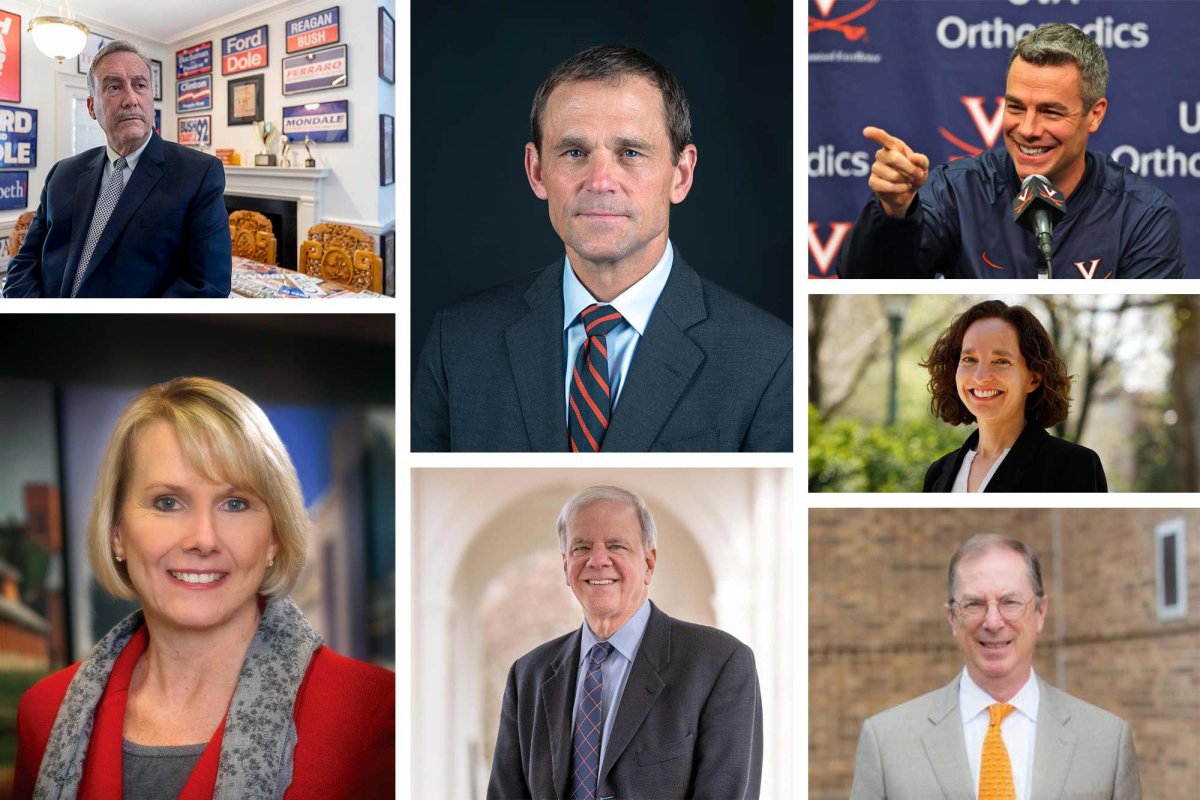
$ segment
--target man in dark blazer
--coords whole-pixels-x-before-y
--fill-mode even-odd
[[[163,140],[153,132],[153,104],[149,62],[130,42],[112,41],[98,52],[88,73],[88,110],[106,134],[107,146],[90,150],[56,163],[47,176],[38,208],[19,252],[10,260],[4,297],[223,297],[229,295],[232,269],[231,243],[224,201],[224,170],[218,159]]]
[[[473,295],[441,311],[434,321],[414,375],[411,442],[413,451],[646,451],[790,451],[792,447],[792,334],[788,325],[696,275],[667,237],[670,206],[683,201],[691,187],[697,157],[686,99],[673,73],[642,51],[602,45],[572,56],[554,69],[538,89],[531,114],[532,141],[525,146],[525,168],[533,193],[547,201],[551,224],[565,245],[566,258],[507,284]],[[610,323],[596,330],[591,316]]]
[[[569,797],[573,800],[693,798],[744,800],[758,797],[762,762],[762,711],[753,654],[748,647],[723,631],[670,618],[647,599],[656,558],[654,521],[639,496],[617,487],[598,486],[583,490],[568,501],[559,515],[558,528],[566,579],[585,613],[582,628],[537,647],[514,663],[507,681],[487,796],[488,800]]]

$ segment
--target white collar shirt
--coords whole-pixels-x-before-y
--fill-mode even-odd
[[[1030,800],[1031,795],[1037,718],[1039,708],[1040,692],[1036,676],[1032,669],[1026,682],[1013,698],[1007,702],[1015,708],[1001,723],[1001,734],[1012,765],[1016,800]],[[973,681],[964,666],[959,689],[959,707],[963,728],[965,744],[973,781],[973,796],[977,798],[982,758],[982,751],[990,720],[988,707],[997,702]]]
[[[972,464],[976,454],[976,450],[968,450],[964,458],[963,462],[958,472],[951,491],[955,493],[969,493],[968,480]],[[1006,447],[1001,454],[994,462],[981,483],[977,491],[983,492],[1011,449]]]
[[[130,178],[132,175],[142,154],[148,145],[153,135],[152,133],[141,146],[125,157],[126,159],[126,165],[122,172],[123,187],[127,186]],[[106,145],[106,158],[105,177],[113,169],[115,162],[120,156],[111,146]]]

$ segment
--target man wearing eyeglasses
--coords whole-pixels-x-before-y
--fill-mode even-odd
[[[868,719],[863,726],[857,751],[851,800],[918,800],[976,798],[980,800],[1043,800],[1078,797],[1141,800],[1141,790],[1130,725],[1115,716],[1052,687],[1033,672],[1034,649],[1045,622],[1048,605],[1037,556],[1020,541],[991,533],[970,537],[951,558],[948,574],[946,613],[950,628],[963,654],[966,668],[948,685]]]

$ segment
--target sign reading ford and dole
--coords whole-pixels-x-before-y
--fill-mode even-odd
[[[308,49],[336,43],[340,40],[339,7],[334,7],[305,16],[285,22],[286,50],[288,54]]]
[[[36,167],[37,151],[37,110],[5,105],[0,105],[0,168],[21,167]]]
[[[230,75],[265,68],[268,64],[268,45],[267,36],[268,26],[263,26],[221,39],[222,64],[222,75]]]

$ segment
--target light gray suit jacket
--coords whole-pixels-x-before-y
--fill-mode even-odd
[[[851,800],[974,800],[976,793],[968,760],[958,705],[960,675],[946,686],[867,719],[863,726],[857,751]],[[1036,734],[1031,800],[1141,800],[1139,776],[1130,726],[1118,717],[1052,687],[1039,677],[1040,698]]]

